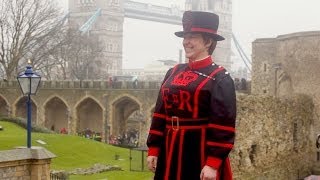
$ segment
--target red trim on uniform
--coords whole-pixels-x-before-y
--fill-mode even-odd
[[[208,140],[207,145],[212,146],[216,146],[221,147],[228,148],[232,149],[233,148],[233,144],[225,143],[220,143],[209,141]]]
[[[165,154],[166,152],[166,156],[164,157],[168,157],[169,153],[169,139],[170,133],[172,129],[169,129],[166,134],[166,145],[165,146],[166,150]]]
[[[173,69],[171,73],[163,83],[161,87],[161,90],[162,88],[166,82],[167,82],[169,78],[176,70],[179,64],[177,64],[177,65],[173,67]]]
[[[206,133],[206,128],[202,128],[201,131],[201,166],[202,168],[205,164],[205,149]]]
[[[209,124],[208,126],[209,128],[213,128],[217,129],[222,130],[233,132],[235,132],[235,128],[232,127],[219,125],[215,124]]]
[[[153,113],[153,117],[161,118],[166,119],[166,115],[157,113]]]
[[[225,160],[223,171],[224,177],[225,180],[230,180],[234,179],[232,177],[232,171],[229,157],[228,156]]]
[[[156,147],[149,147],[148,150],[148,156],[159,156],[160,148]]]
[[[217,30],[204,28],[192,27],[191,30],[192,32],[196,32],[194,31],[199,32],[205,32],[215,34],[217,34]]]
[[[149,134],[152,134],[162,136],[164,135],[164,133],[160,131],[153,130],[149,130]]]
[[[170,169],[171,162],[173,153],[174,145],[176,137],[178,131],[172,131],[173,133],[172,132],[172,137],[170,145],[169,153],[167,159],[165,173],[164,179],[167,180],[169,179]]]
[[[206,128],[208,126],[206,125],[200,125],[194,126],[184,125],[186,126],[180,125],[179,126],[173,125],[175,126],[170,125],[166,125],[166,128],[169,129],[183,129],[187,130],[198,129]]]
[[[209,156],[207,159],[206,164],[207,165],[217,170],[217,168],[218,170],[222,162],[222,160],[218,158]]]
[[[198,110],[199,106],[198,108],[199,94],[201,89],[210,79],[211,78],[207,78],[201,82],[198,86],[195,93],[194,98],[194,105],[193,118],[196,118],[198,115]],[[209,75],[209,77],[213,77],[215,75],[219,72],[223,70],[224,68],[221,67],[216,69]]]
[[[210,55],[206,57],[205,58],[194,61],[189,61],[188,65],[190,68],[191,69],[199,69],[207,66],[212,64],[213,60],[212,62],[212,59]]]
[[[181,176],[180,177],[181,173],[181,168],[182,160],[183,150],[183,146],[184,138],[185,130],[182,130],[180,134],[179,144],[178,155],[178,160],[179,158],[178,165],[177,176],[177,180],[180,180]]]

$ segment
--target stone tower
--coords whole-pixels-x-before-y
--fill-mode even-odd
[[[122,53],[123,31],[124,13],[123,4],[123,0],[69,0],[69,13],[70,11],[69,25],[74,28],[78,28],[82,26],[92,16],[96,13],[99,8],[101,8],[100,14],[92,24],[92,26],[88,32],[83,35],[88,35],[94,37],[98,37],[99,41],[104,42],[103,51],[101,57],[97,57],[94,61],[95,61],[95,70],[100,72],[100,78],[104,79],[105,78],[110,75],[116,74],[121,71],[122,65]]]
[[[214,59],[217,64],[224,66],[227,70],[231,70],[231,55],[232,53],[231,48],[232,26],[232,0],[186,0],[185,6],[185,10],[194,10],[212,12],[219,15],[220,24],[219,25],[218,33],[222,35],[225,39],[224,41],[218,42],[217,47],[213,54]]]

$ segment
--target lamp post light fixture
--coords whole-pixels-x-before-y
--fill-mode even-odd
[[[27,96],[27,148],[31,148],[31,100],[30,95],[35,95],[36,93],[41,80],[41,76],[33,72],[32,68],[30,64],[32,62],[28,61],[28,65],[26,66],[26,70],[18,75],[17,79],[22,92],[23,96]]]

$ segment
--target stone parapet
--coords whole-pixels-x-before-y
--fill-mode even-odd
[[[134,82],[120,81],[111,83],[107,81],[41,81],[39,85],[41,89],[159,89],[161,85],[161,82],[155,81],[138,81],[136,85]],[[0,81],[0,88],[14,88],[19,87],[19,85],[17,81]]]
[[[50,179],[50,167],[51,159],[57,156],[43,148],[39,147],[34,147],[30,148],[21,148],[10,150],[0,151],[0,179],[3,180],[19,179],[24,180],[39,180]]]

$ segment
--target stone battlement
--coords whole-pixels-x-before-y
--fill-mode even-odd
[[[146,81],[144,82],[137,82],[137,84],[134,84],[134,82],[128,82],[120,81],[111,83],[107,81],[93,81],[87,80],[89,81],[41,81],[39,86],[43,89],[79,89],[77,88],[85,89],[83,88],[92,89],[159,89],[161,85],[161,82]],[[0,88],[15,88],[19,86],[17,81],[0,81]]]

